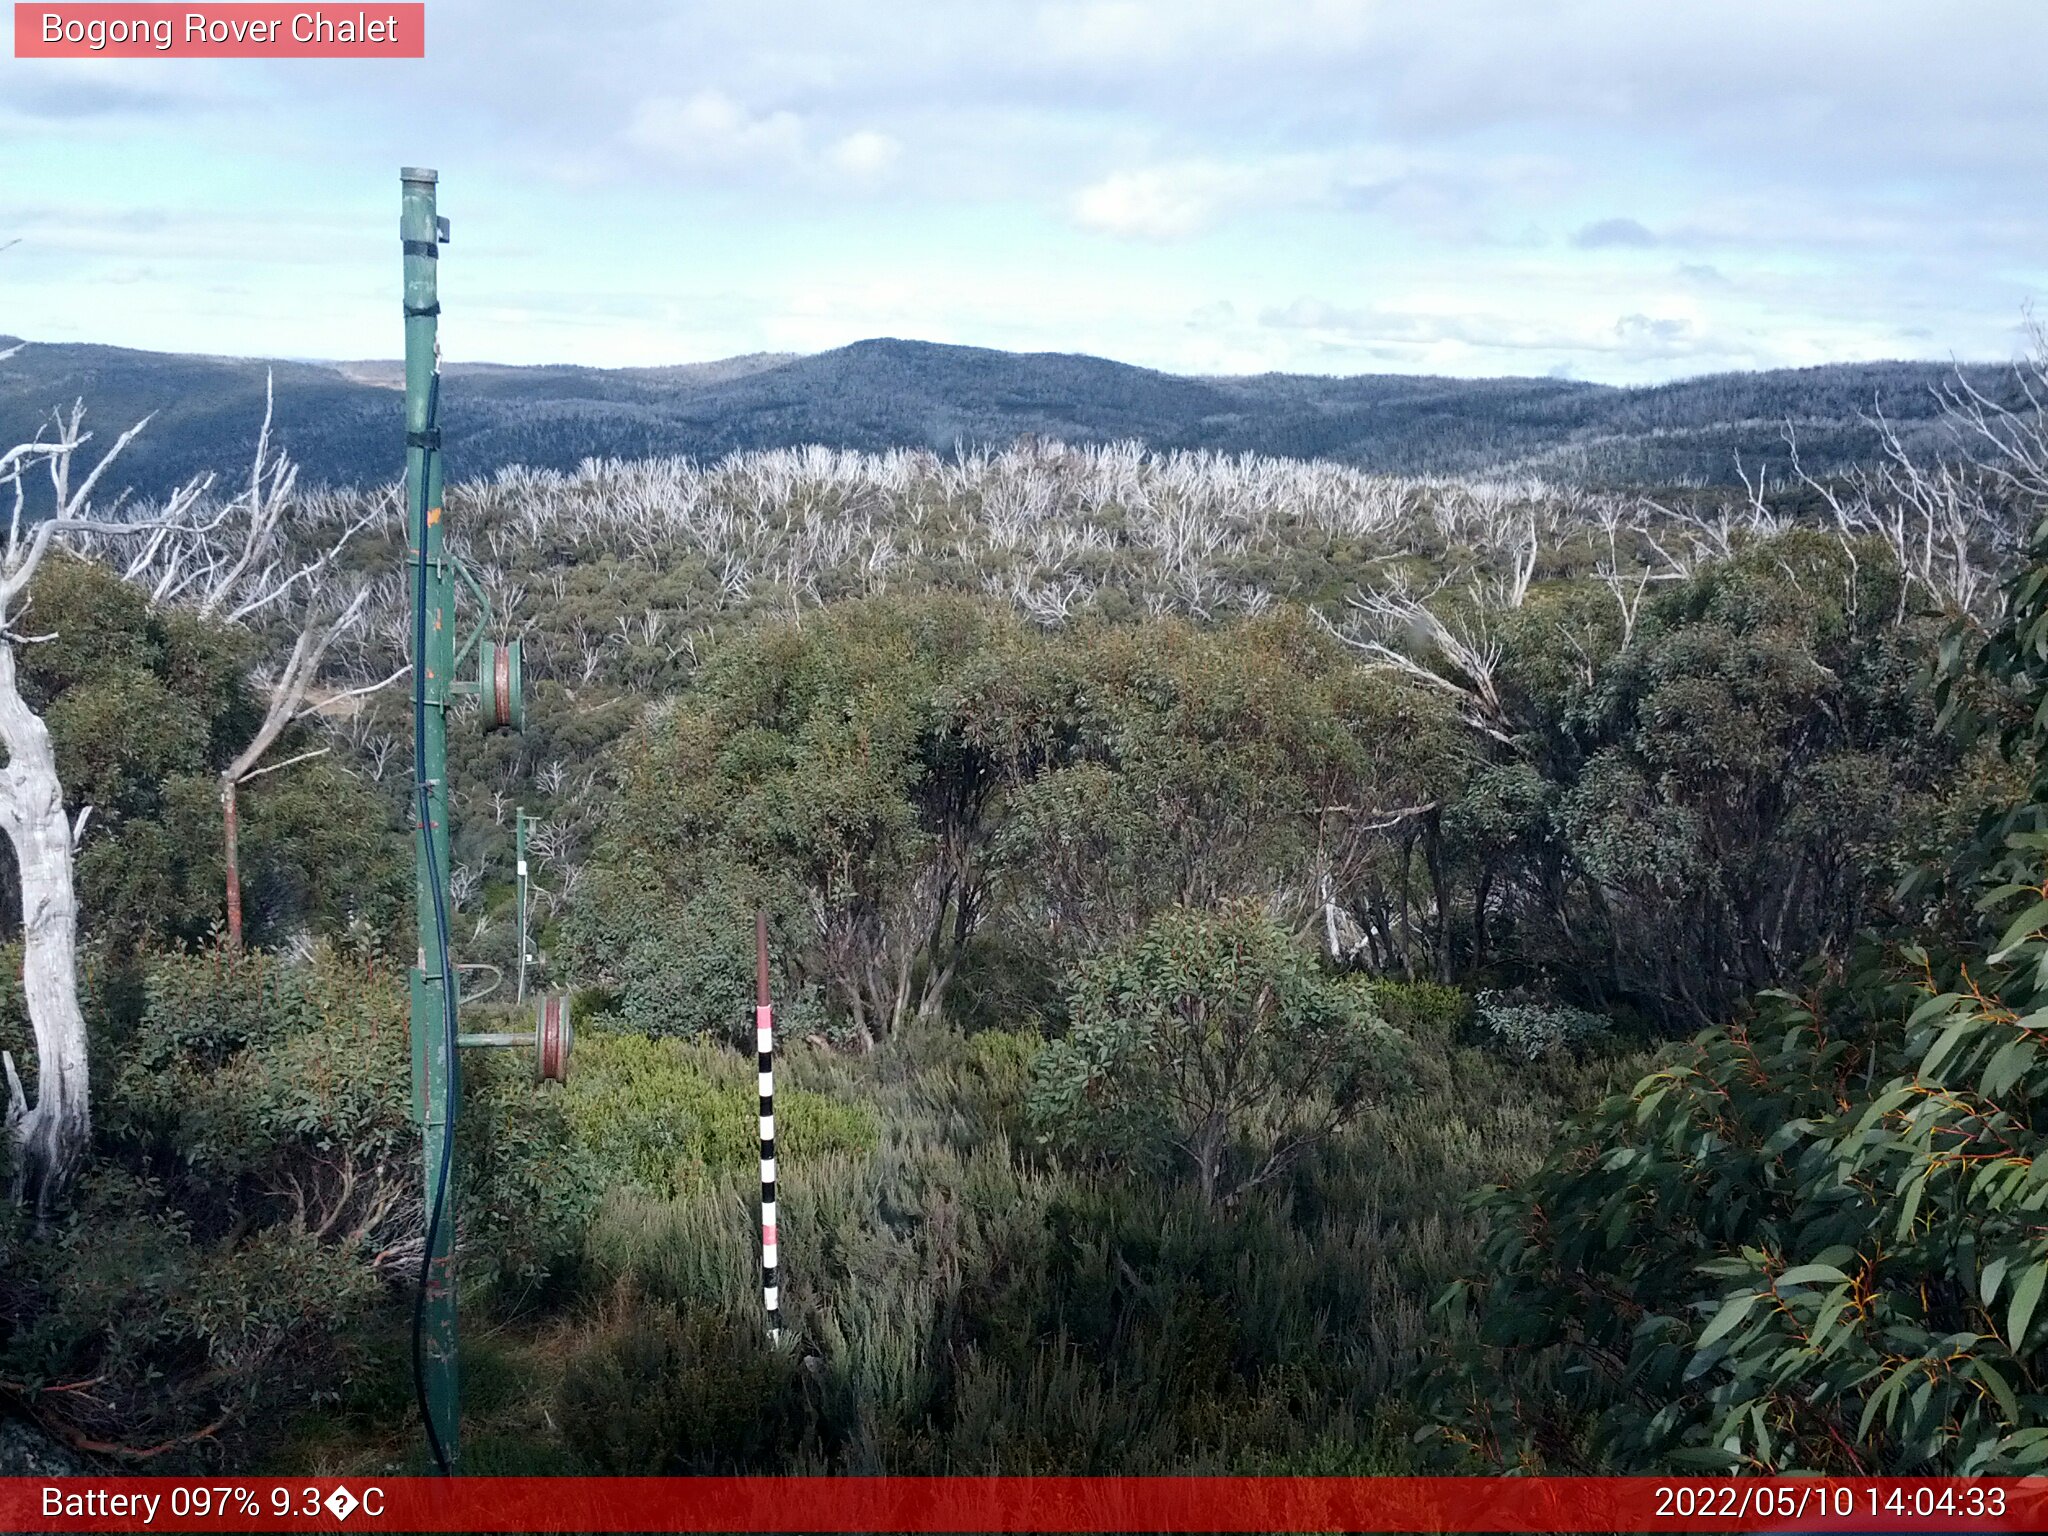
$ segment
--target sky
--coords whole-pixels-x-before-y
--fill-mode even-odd
[[[2021,350],[2030,304],[2048,294],[2048,6],[2029,0],[1664,4],[1635,0],[1038,0],[872,0],[649,3],[429,0],[425,61],[0,60],[0,245],[0,333],[178,351],[318,358],[386,357],[399,351],[398,167],[435,166],[453,239],[442,260],[443,348],[453,360],[655,366],[763,351],[811,352],[883,335],[1029,351],[1088,352],[1169,371],[1554,375],[1616,383],[1863,358],[2004,359]]]

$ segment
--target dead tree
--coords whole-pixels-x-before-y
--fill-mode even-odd
[[[83,407],[77,405],[54,418],[35,440],[0,452],[0,492],[12,492],[12,513],[0,570],[0,739],[8,758],[0,773],[0,824],[16,856],[22,901],[23,994],[36,1049],[35,1096],[32,1104],[11,1053],[0,1052],[8,1093],[6,1124],[14,1145],[13,1198],[43,1217],[62,1196],[86,1154],[91,1132],[87,1032],[78,997],[77,944],[79,909],[73,875],[74,845],[91,807],[69,820],[50,732],[19,689],[16,648],[50,636],[31,633],[31,584],[57,540],[107,532],[109,524],[93,517],[93,494],[116,459],[146,424],[147,418],[122,434],[75,486],[72,473],[91,434],[83,429]],[[178,491],[151,521],[115,525],[124,532],[143,533],[187,520],[205,485],[197,480]],[[48,471],[52,492],[51,513],[37,522],[28,520],[26,480],[36,467]]]
[[[156,600],[184,606],[205,620],[292,636],[289,654],[265,679],[265,714],[253,733],[217,775],[223,818],[224,877],[228,943],[240,948],[244,928],[239,859],[239,791],[252,780],[325,755],[330,748],[316,746],[271,763],[265,761],[292,725],[380,690],[408,671],[404,666],[380,680],[314,694],[324,665],[333,648],[365,623],[374,588],[363,584],[344,599],[333,580],[337,560],[357,533],[396,510],[390,495],[371,496],[364,502],[329,497],[322,506],[324,524],[309,542],[295,541],[290,515],[306,511],[306,500],[297,494],[297,466],[285,453],[272,451],[273,400],[267,384],[266,407],[247,488],[210,521],[174,526],[154,537],[127,562],[123,575],[148,589]]]
[[[1365,655],[1370,665],[1450,697],[1465,723],[1503,745],[1515,745],[1515,727],[1496,683],[1505,648],[1487,621],[1493,609],[1518,606],[1527,589],[1534,551],[1533,541],[1496,592],[1474,581],[1471,618],[1444,619],[1429,606],[1429,596],[1419,599],[1401,590],[1366,590],[1346,599],[1358,617],[1353,626],[1340,627],[1319,612],[1317,618],[1335,638]],[[1433,652],[1440,661],[1436,667],[1419,658]]]

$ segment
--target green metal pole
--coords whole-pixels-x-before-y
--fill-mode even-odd
[[[438,369],[438,248],[441,228],[436,212],[436,171],[410,168],[401,171],[404,275],[409,592],[415,605],[415,637],[420,633],[418,565],[423,550],[427,566],[423,644],[412,658],[424,707],[419,725],[419,764],[427,792],[424,825],[415,799],[419,963],[412,974],[411,1011],[415,1109],[422,1131],[429,1211],[441,1210],[426,1266],[420,1350],[425,1410],[451,1472],[458,1462],[460,1409],[454,1254],[456,1220],[452,1167],[454,1055],[445,1010],[454,979],[443,975],[443,937],[436,914],[448,912],[449,845],[446,732],[455,643],[453,573],[443,551],[442,478],[433,417]]]

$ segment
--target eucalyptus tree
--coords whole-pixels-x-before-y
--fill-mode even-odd
[[[1836,547],[1830,589],[1866,537],[1906,557],[1889,575],[1952,612],[1932,691],[1946,722],[1996,741],[2017,789],[1900,889],[1947,892],[1922,921],[1819,964],[1793,990],[1773,987],[1665,1055],[1647,1075],[1566,1131],[1545,1166],[1517,1187],[1489,1192],[1483,1271],[1445,1299],[1450,1311],[1470,1300],[1479,1352],[1425,1379],[1425,1402],[1446,1438],[1488,1460],[1589,1470],[2035,1475],[2048,1463],[2048,1244],[2040,1218],[2048,1142],[2037,1107],[2048,1095],[2048,768],[2048,410],[1997,410],[1960,397],[1963,429],[1976,433],[1981,459],[1968,474],[1909,464],[1835,492],[1852,539]],[[1695,712],[1666,749],[1707,768],[1737,730]],[[2032,527],[2021,566],[1987,591],[1969,567],[2018,525]],[[1957,544],[1943,537],[1950,497],[1977,501]],[[1867,611],[1898,613],[1898,593],[1864,575]],[[1822,811],[1832,841],[1856,819]]]
[[[777,945],[795,984],[822,992],[855,1040],[870,1045],[906,1024],[938,1015],[965,952],[989,913],[996,870],[995,819],[1001,786],[988,753],[962,732],[951,680],[1005,650],[1015,622],[959,598],[912,603],[880,599],[838,606],[797,623],[764,624],[733,638],[709,659],[693,691],[655,710],[620,755],[621,790],[592,898],[579,913],[579,957],[620,983],[627,1017],[658,1032],[695,1028],[710,997],[686,978],[725,941],[741,942],[755,905],[769,905],[784,933]]]
[[[1400,1040],[1380,1019],[1365,989],[1321,975],[1310,956],[1252,906],[1240,903],[1213,913],[1178,907],[1160,914],[1138,935],[1083,962],[1074,982],[1068,1035],[1045,1048],[1033,1063],[1028,1116],[1042,1141],[1155,1173],[1184,1168],[1207,1205],[1232,1203],[1275,1179],[1353,1120],[1399,1068]]]

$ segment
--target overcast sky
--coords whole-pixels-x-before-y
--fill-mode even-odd
[[[398,349],[397,167],[434,165],[455,237],[443,260],[444,344],[453,359],[619,365],[821,349],[880,334],[1026,350],[1084,351],[1183,372],[1553,374],[1615,382],[1847,359],[2012,356],[2029,302],[2048,293],[2048,5],[1605,0],[1555,4],[1332,0],[843,0],[784,4],[430,0],[426,62],[0,61],[0,243],[0,332],[166,349],[311,357],[392,356]]]

